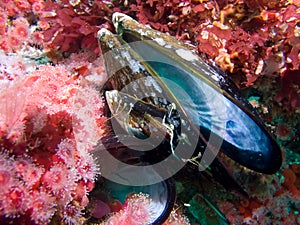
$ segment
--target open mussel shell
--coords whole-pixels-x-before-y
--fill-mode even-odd
[[[158,170],[154,167],[148,166],[150,164],[142,160],[144,159],[138,155],[134,154],[128,149],[131,146],[125,146],[118,142],[115,136],[107,136],[105,141],[109,144],[99,145],[96,152],[107,150],[116,157],[123,161],[122,167],[120,167],[116,164],[114,165],[110,165],[108,160],[96,154],[97,159],[101,166],[105,164],[103,168],[103,173],[107,176],[103,176],[96,181],[96,186],[92,194],[92,198],[107,202],[111,199],[118,200],[123,204],[134,194],[138,195],[136,200],[139,201],[140,195],[141,194],[148,197],[150,201],[144,202],[142,203],[148,213],[149,218],[146,218],[149,224],[158,225],[162,224],[166,221],[174,207],[176,196],[176,186],[173,178],[164,179],[164,173],[160,173],[164,168]],[[141,175],[138,173],[145,169],[145,173]],[[114,151],[119,152],[119,155],[114,155]],[[103,193],[105,193],[107,197],[103,198]],[[108,169],[110,171],[104,171]],[[98,191],[101,194],[97,194]]]
[[[113,21],[121,40],[129,45],[132,50],[140,57],[145,67],[150,71],[152,76],[165,86],[171,93],[194,125],[199,128],[203,141],[221,149],[224,153],[240,164],[258,172],[269,174],[276,172],[280,168],[282,161],[282,157],[280,148],[253,108],[239,93],[236,87],[226,76],[221,70],[213,67],[202,60],[193,52],[191,47],[183,43],[168,35],[156,31],[142,25],[126,15],[116,12],[113,16]],[[174,82],[191,97],[192,102],[187,102],[185,98],[177,87],[173,85]],[[172,84],[168,83],[172,80]]]
[[[127,143],[126,146],[118,140],[117,136],[110,134],[109,134],[101,139],[101,145],[97,146],[94,155],[100,165],[105,165],[102,169],[102,177],[97,181],[96,188],[98,187],[108,193],[110,199],[117,199],[123,204],[127,198],[133,194],[147,194],[150,200],[150,204],[144,203],[150,216],[148,219],[149,224],[158,225],[162,224],[166,221],[174,207],[176,196],[176,186],[173,177],[165,178],[167,172],[165,167],[150,166],[149,162],[149,158],[145,158],[143,152],[133,151],[129,148],[135,148],[135,143]],[[104,151],[108,151],[116,160],[115,162],[101,154]]]
[[[145,153],[141,151],[133,151],[137,144],[127,142],[126,146],[118,140],[118,136],[112,133],[108,133],[101,139],[101,143],[96,147],[93,154],[99,165],[106,165],[101,168],[101,177],[97,182],[95,190],[101,190],[108,194],[110,199],[117,199],[123,204],[127,198],[133,194],[140,194],[140,193],[148,195],[151,203],[145,202],[145,206],[150,216],[147,220],[149,221],[149,224],[158,225],[162,224],[166,221],[174,207],[176,196],[176,187],[174,179],[165,173],[169,173],[164,166],[152,166],[149,162],[149,158],[145,157]],[[110,156],[107,154],[103,154],[106,150]],[[112,156],[114,160],[111,159]]]

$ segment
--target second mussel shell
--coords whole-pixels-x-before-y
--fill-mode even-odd
[[[116,12],[113,16],[114,25],[120,37],[142,59],[144,64],[160,82],[164,84],[174,96],[190,119],[198,127],[205,142],[209,142],[241,165],[261,173],[272,174],[279,170],[282,162],[282,157],[280,148],[253,108],[239,93],[236,87],[219,68],[215,68],[199,58],[191,49],[191,47],[182,43],[170,36],[151,29],[140,24],[128,16]],[[190,95],[192,102],[187,102],[185,97],[181,94],[182,90]],[[218,138],[210,142],[211,135]],[[179,86],[174,86],[174,82]]]
[[[176,193],[176,186],[173,177],[165,178],[165,168],[152,167],[146,160],[149,158],[143,158],[143,153],[136,151],[132,151],[130,147],[134,148],[134,144],[123,145],[112,132],[101,139],[101,144],[96,147],[94,155],[100,165],[105,165],[102,169],[102,177],[97,181],[95,189],[94,189],[96,193],[101,190],[108,194],[110,198],[119,200],[123,204],[129,196],[142,193],[144,195],[148,195],[151,203],[145,202],[144,205],[149,215],[147,224],[159,225],[164,223],[168,218],[175,205]],[[117,160],[113,162],[102,153],[106,150]],[[97,194],[95,194],[95,198],[97,199]]]
[[[132,201],[133,207],[140,207],[142,205],[147,212],[148,216],[143,215],[141,219],[149,224],[157,225],[162,224],[166,221],[174,207],[176,196],[176,186],[173,178],[163,179],[162,177],[160,182],[151,182],[159,176],[160,176],[159,172],[152,170],[147,170],[148,176],[138,177],[136,167],[132,167],[133,165],[140,166],[142,171],[143,167],[148,165],[144,161],[143,163],[139,157],[134,163],[132,160],[132,155],[124,154],[121,159],[128,165],[119,170],[111,171],[109,179],[102,177],[97,180],[96,185],[91,195],[92,203],[100,201],[107,205],[112,200],[118,200],[123,206],[126,201],[134,195],[137,195],[137,202]],[[106,148],[109,152],[113,149],[119,151],[126,151],[127,146],[122,146],[117,143],[107,139],[107,141],[111,143],[111,149]],[[132,177],[136,180],[140,180],[140,186],[132,182]],[[141,196],[147,196],[148,200],[140,202]],[[93,215],[94,219],[104,219],[102,214],[100,218]],[[97,151],[103,151],[104,149],[97,148]],[[150,183],[147,185],[143,185],[143,183]],[[136,212],[126,212],[129,213],[138,213]],[[133,214],[131,218],[135,218]]]
[[[125,208],[120,209],[122,210],[126,210],[126,202],[130,198],[133,208],[144,207],[145,212],[140,219],[138,215],[136,220],[141,220],[145,221],[141,224],[151,224],[156,225],[163,224],[168,218],[174,206],[176,197],[176,188],[174,179],[170,178],[154,184],[148,185],[137,186],[128,184],[127,185],[114,182],[110,180],[104,178],[100,178],[97,182],[95,188],[91,194],[91,202],[92,208],[99,207],[99,201],[105,204],[109,205],[110,202],[115,202],[116,200],[122,204]],[[97,217],[99,214],[92,213],[95,222],[98,219],[102,220],[109,215],[100,214],[101,217]],[[149,199],[140,201],[138,201],[144,197],[146,197]],[[136,222],[133,215],[129,217],[134,220],[131,222]],[[137,195],[137,199],[132,199],[133,195]],[[130,213],[139,213],[129,211],[127,212],[130,216]],[[127,171],[128,173],[133,172],[131,171]],[[103,224],[108,224],[104,222]]]
[[[120,184],[110,181],[105,181],[105,186],[109,192],[111,197],[119,200],[123,203],[129,195],[142,193],[149,195],[150,203],[147,207],[149,211],[150,216],[149,221],[148,219],[149,224],[162,224],[166,221],[170,214],[173,209],[175,201],[176,194],[175,187],[175,181],[171,178],[155,184],[143,186],[133,186]]]

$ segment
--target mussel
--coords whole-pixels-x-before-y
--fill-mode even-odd
[[[176,196],[175,181],[171,178],[151,185],[135,186],[120,184],[103,178],[99,178],[94,189],[90,194],[91,202],[89,208],[91,215],[90,221],[104,221],[100,224],[106,225],[107,224],[112,224],[110,220],[107,216],[114,216],[110,213],[112,209],[114,213],[122,208],[127,207],[130,200],[131,202],[129,207],[131,211],[134,208],[138,208],[142,206],[144,212],[140,215],[136,212],[127,211],[128,215],[135,212],[136,216],[130,215],[128,219],[131,219],[125,224],[162,224],[168,217],[173,209]],[[111,208],[107,208],[109,204]]]
[[[101,29],[98,34],[99,42],[105,63],[106,71],[109,77],[107,81],[100,91],[107,104],[107,115],[110,119],[113,134],[100,140],[107,151],[102,151],[98,159],[105,165],[102,170],[102,174],[108,179],[121,184],[134,186],[153,185],[171,177],[188,162],[197,161],[199,171],[210,168],[213,174],[219,177],[223,184],[243,191],[226,170],[220,162],[217,155],[219,150],[240,164],[254,171],[267,174],[272,174],[279,170],[282,162],[282,157],[280,148],[252,106],[242,97],[237,88],[224,72],[214,65],[209,64],[193,52],[193,47],[183,43],[172,37],[140,24],[128,16],[120,13],[113,13],[113,22],[118,35],[113,34],[105,29]]]
[[[250,104],[240,95],[237,89],[222,71],[213,67],[202,60],[192,51],[190,47],[167,35],[150,29],[138,23],[131,18],[121,13],[115,13],[113,17],[113,21],[117,31],[120,36],[141,58],[155,73],[153,75],[168,87],[192,122],[199,127],[201,132],[207,141],[212,132],[222,139],[221,150],[231,158],[244,166],[256,171],[268,174],[272,174],[280,168],[282,160],[280,148]],[[183,89],[191,98],[192,102],[189,102],[180,94]],[[175,82],[181,89],[181,91],[172,83]]]

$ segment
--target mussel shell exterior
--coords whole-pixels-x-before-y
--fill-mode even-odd
[[[121,37],[141,58],[148,69],[152,71],[161,81],[173,94],[183,109],[193,123],[200,128],[201,133],[207,141],[212,133],[216,134],[219,138],[223,139],[221,150],[234,160],[242,165],[258,172],[269,174],[276,172],[280,168],[282,161],[282,157],[280,148],[259,117],[255,110],[239,93],[237,89],[221,70],[213,67],[205,62],[192,52],[190,47],[167,35],[143,26],[124,14],[115,13],[113,17],[113,21],[117,31]],[[172,80],[187,92],[193,100],[191,108],[191,103],[187,104],[180,94],[177,89],[168,84],[168,80]],[[197,113],[196,112],[190,108],[196,109]]]

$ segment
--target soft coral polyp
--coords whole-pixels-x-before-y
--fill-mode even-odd
[[[20,70],[13,80],[8,80],[11,71],[17,71],[15,67],[7,65],[3,68],[3,79],[1,85],[6,88],[2,89],[0,105],[4,110],[0,111],[1,133],[0,146],[1,150],[0,161],[0,195],[1,199],[0,204],[0,222],[8,223],[15,217],[20,217],[27,221],[28,217],[34,224],[45,224],[51,221],[53,214],[61,215],[61,219],[72,223],[77,224],[81,217],[81,212],[88,203],[87,195],[92,189],[98,170],[97,166],[89,152],[98,138],[95,134],[96,117],[88,118],[94,126],[89,129],[89,122],[83,126],[79,126],[72,121],[73,115],[77,113],[72,106],[77,98],[78,91],[86,93],[91,99],[83,98],[83,102],[82,107],[89,107],[88,111],[92,111],[91,117],[101,111],[102,103],[93,86],[86,85],[83,87],[77,84],[75,80],[71,79],[71,74],[62,66],[39,66],[37,70],[25,74],[25,70]],[[73,128],[74,124],[79,132],[81,127],[86,129],[85,134],[86,139],[81,141],[82,149],[78,149]],[[87,115],[77,115],[84,122]],[[15,132],[19,125],[21,129]],[[3,61],[4,64],[11,61]],[[13,133],[19,134],[14,137]]]

